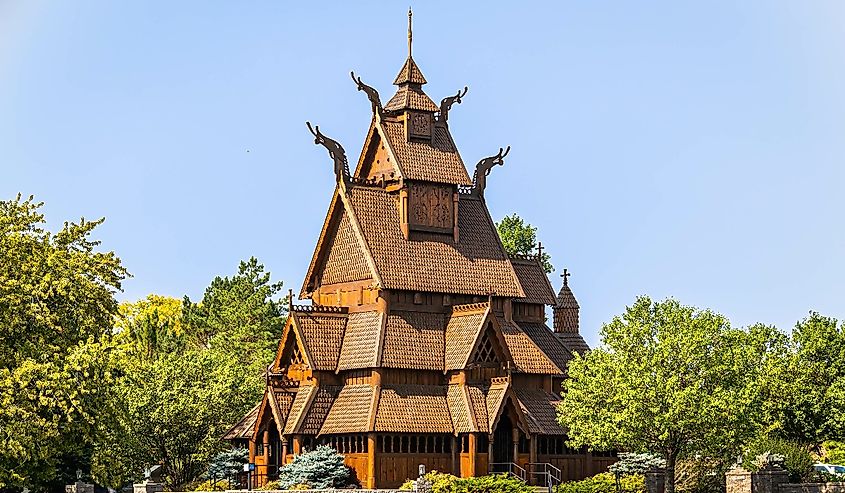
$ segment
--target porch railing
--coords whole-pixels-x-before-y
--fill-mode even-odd
[[[560,469],[549,463],[528,463],[526,467],[530,476],[535,482],[535,484],[545,486],[552,488],[562,482],[562,474]]]
[[[526,470],[513,462],[502,462],[498,463],[490,463],[488,466],[488,473],[493,474],[506,474],[511,475],[520,479],[526,481],[528,477]]]

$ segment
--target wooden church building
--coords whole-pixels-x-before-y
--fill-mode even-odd
[[[364,487],[394,487],[417,475],[418,465],[464,477],[509,471],[526,479],[547,470],[561,480],[578,479],[603,471],[614,458],[566,447],[564,430],[556,423],[556,407],[567,364],[574,354],[588,349],[578,332],[578,305],[565,279],[557,297],[537,257],[509,257],[502,245],[484,199],[487,177],[494,166],[503,164],[507,151],[481,160],[470,177],[449,130],[449,111],[466,93],[465,89],[436,105],[423,90],[426,80],[412,56],[409,25],[409,55],[394,82],[397,92],[383,105],[377,92],[352,74],[357,88],[368,96],[373,111],[369,130],[353,174],[341,145],[309,125],[316,142],[329,150],[337,181],[299,298],[311,300],[309,306],[292,306],[276,358],[268,369],[266,394],[260,404],[225,436],[248,445],[260,481],[270,478],[296,455],[325,443],[341,452]],[[546,326],[545,307],[553,306],[553,329]]]

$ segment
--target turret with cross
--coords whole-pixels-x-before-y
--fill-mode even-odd
[[[572,275],[567,269],[563,269],[561,276],[563,279],[563,283],[558,295],[556,304],[553,309],[554,315],[554,331],[557,333],[578,333],[579,329],[579,312],[580,308],[576,299],[568,284],[568,278]]]

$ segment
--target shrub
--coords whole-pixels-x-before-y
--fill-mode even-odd
[[[344,463],[344,457],[331,448],[326,446],[320,446],[313,451],[298,455],[291,462],[280,469],[278,481],[280,489],[286,489],[296,485],[307,485],[314,489],[336,488],[349,485],[353,482],[350,470]]]
[[[432,484],[431,493],[533,493],[534,489],[521,480],[512,476],[504,475],[493,475],[465,478],[461,478],[448,474],[431,471],[423,477]],[[414,480],[408,480],[399,489],[404,490],[414,490]]]
[[[800,482],[811,474],[813,470],[813,460],[809,452],[806,448],[795,443],[781,438],[764,436],[751,443],[743,458],[743,467],[751,471],[756,471],[760,469],[755,463],[757,457],[766,454],[783,456],[783,465],[789,474],[790,482]]]
[[[556,493],[617,493],[616,479],[613,473],[606,472],[578,481],[564,482],[557,486]],[[621,489],[625,492],[629,492],[644,493],[646,488],[643,475],[629,475],[620,478]]]
[[[257,489],[257,490],[266,491],[278,490],[282,489],[279,484],[279,480],[273,480],[267,482],[263,485],[258,488]]]
[[[229,481],[224,479],[218,479],[213,482],[213,484],[211,480],[206,480],[200,483],[193,487],[193,491],[224,491],[230,489]]]
[[[639,453],[623,452],[618,454],[619,460],[615,463],[608,467],[608,470],[615,475],[625,476],[634,475],[641,475],[651,470],[665,467],[665,460],[653,454],[647,453]]]

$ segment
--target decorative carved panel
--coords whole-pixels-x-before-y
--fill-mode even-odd
[[[408,221],[412,229],[425,230],[441,230],[445,232],[451,232],[453,225],[453,188],[449,186],[422,184],[414,184],[409,186],[408,193]]]
[[[432,134],[433,118],[431,114],[427,113],[409,112],[408,118],[410,119],[409,132],[412,137],[421,137],[430,138]]]

